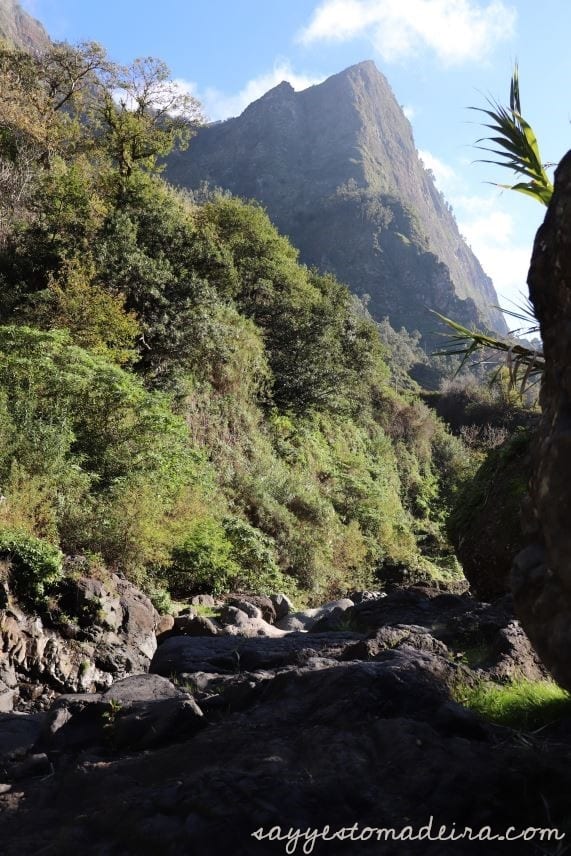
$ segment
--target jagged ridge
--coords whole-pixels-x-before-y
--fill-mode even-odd
[[[503,333],[507,329],[502,314],[494,308],[498,300],[493,284],[460,234],[452,212],[417,155],[411,128],[386,80],[371,60],[354,66],[300,93],[284,81],[246,108],[241,116],[202,129],[187,152],[172,155],[166,172],[171,182],[194,189],[205,181],[242,197],[260,200],[280,230],[286,233],[300,250],[302,262],[336,274],[358,294],[370,294],[370,311],[378,318],[388,314],[393,325],[422,330],[426,340],[433,341],[434,319],[426,307],[450,314],[467,324],[483,324]]]

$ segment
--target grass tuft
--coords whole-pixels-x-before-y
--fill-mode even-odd
[[[483,682],[474,687],[464,686],[456,690],[456,700],[494,723],[520,730],[533,731],[550,725],[563,718],[571,717],[571,695],[552,681],[548,680],[536,682],[520,679],[504,685],[488,682]]]

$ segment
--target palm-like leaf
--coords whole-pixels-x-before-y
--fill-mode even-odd
[[[531,196],[543,204],[548,206],[553,193],[553,185],[542,162],[536,136],[532,128],[521,114],[518,67],[516,63],[511,81],[509,109],[488,98],[489,109],[474,107],[470,108],[487,116],[493,123],[483,122],[483,126],[490,129],[494,134],[476,140],[476,147],[482,150],[497,155],[499,159],[480,159],[485,163],[492,163],[509,169],[525,179],[512,185],[496,184],[501,187],[514,190]],[[493,143],[493,146],[479,144],[484,143]]]
[[[492,335],[475,330],[471,330],[439,313],[431,310],[437,317],[451,329],[452,334],[444,334],[448,340],[446,347],[434,354],[443,356],[458,355],[463,356],[458,372],[462,369],[466,362],[477,352],[502,352],[506,354],[506,364],[509,371],[511,385],[519,389],[520,394],[524,393],[525,388],[542,375],[545,368],[545,359],[542,352],[527,347],[518,342],[499,338]],[[500,365],[492,379],[496,379],[503,366]]]

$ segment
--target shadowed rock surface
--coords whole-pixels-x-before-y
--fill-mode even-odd
[[[328,633],[291,633],[279,638],[234,636],[170,637],[160,645],[152,660],[152,673],[119,680],[106,692],[60,696],[47,714],[0,714],[0,839],[6,856],[30,852],[56,856],[76,854],[231,854],[238,856],[285,853],[285,843],[254,840],[252,833],[261,827],[314,828],[424,826],[433,815],[435,825],[479,828],[488,824],[501,835],[508,825],[565,828],[568,820],[567,796],[571,782],[570,723],[534,736],[490,725],[452,700],[451,689],[483,676],[512,676],[539,668],[514,617],[509,597],[490,605],[420,585],[381,596],[359,597],[345,613],[354,630]],[[474,854],[556,854],[555,846],[537,843],[456,843],[373,841],[317,843],[314,852],[435,856]],[[486,639],[486,650],[469,653],[469,641]]]
[[[571,153],[567,153],[556,170],[554,194],[543,224],[537,233],[528,280],[530,294],[540,325],[546,363],[541,392],[542,417],[534,459],[534,470],[531,485],[532,512],[528,512],[527,529],[531,544],[517,556],[511,577],[516,609],[528,634],[542,659],[558,681],[567,688],[571,689],[571,538],[569,515],[571,501]]]
[[[448,531],[473,595],[484,600],[496,599],[511,591],[510,578],[513,559],[526,543],[522,528],[522,519],[526,512],[529,481],[531,475],[534,440],[533,430],[518,430],[503,445],[490,451],[475,475],[460,490],[455,509],[448,522]]]
[[[427,310],[427,306],[467,324],[484,324],[504,333],[507,329],[502,315],[494,308],[498,301],[493,285],[460,234],[452,212],[419,159],[410,126],[387,81],[370,60],[351,67],[316,86],[297,93],[284,81],[251,105],[239,117],[211,125],[198,133],[187,152],[171,155],[166,175],[174,184],[197,189],[205,181],[247,199],[260,200],[281,232],[300,250],[302,262],[335,274],[357,294],[370,294],[369,310],[378,320],[387,315],[395,328],[419,329],[428,341],[442,343],[433,334],[437,323]]]

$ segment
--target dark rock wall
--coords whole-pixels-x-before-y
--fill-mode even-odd
[[[554,196],[542,226],[537,233],[528,280],[531,298],[540,324],[547,366],[541,393],[542,416],[531,484],[531,506],[524,520],[531,545],[517,556],[512,574],[512,584],[516,609],[529,636],[547,666],[562,685],[571,689],[571,507],[571,151],[561,162],[556,172]]]

